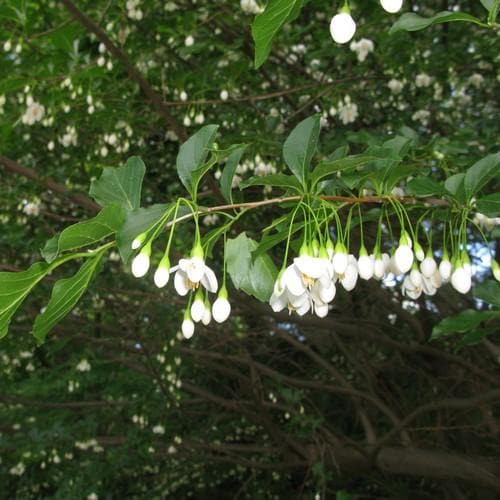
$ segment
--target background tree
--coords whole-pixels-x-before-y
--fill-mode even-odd
[[[179,334],[185,302],[167,288],[159,292],[149,280],[135,280],[115,249],[103,255],[99,276],[70,315],[51,332],[46,343],[39,346],[30,334],[35,316],[46,306],[54,282],[71,274],[73,262],[42,281],[16,315],[1,345],[0,430],[0,480],[5,498],[187,497],[267,498],[396,497],[492,498],[500,491],[498,401],[498,287],[490,280],[466,296],[445,285],[434,297],[404,298],[395,282],[361,281],[353,292],[338,291],[327,318],[287,316],[227,285],[233,312],[227,322],[198,328],[189,342]],[[334,45],[328,25],[336,10],[328,1],[305,2],[297,18],[291,12],[276,36],[267,61],[256,60],[249,26],[260,7],[253,2],[158,1],[92,2],[6,0],[0,7],[0,158],[1,271],[20,271],[39,259],[47,240],[69,225],[93,217],[101,207],[85,193],[106,167],[122,165],[130,156],[140,156],[148,167],[142,188],[142,206],[173,202],[185,195],[175,167],[180,144],[206,124],[219,124],[218,152],[236,144],[248,144],[232,180],[234,186],[252,177],[286,172],[281,149],[291,129],[314,112],[320,114],[322,130],[317,159],[386,150],[390,139],[409,169],[395,186],[408,190],[409,176],[432,179],[440,185],[496,150],[498,134],[498,53],[492,13],[499,2],[456,2],[439,8],[470,13],[485,23],[441,23],[415,33],[388,31],[397,19],[368,0],[350,5],[358,28],[352,44]],[[477,219],[492,243],[487,246],[473,225],[467,233],[477,283],[489,278],[490,252],[495,253],[498,171],[495,166],[477,198],[490,196],[486,218]],[[227,236],[234,242],[242,232],[260,242],[262,229],[284,213],[280,206],[268,205],[237,221]],[[223,161],[203,179],[198,197],[201,206],[224,204]],[[186,256],[194,240],[192,223],[177,227],[170,258]],[[270,198],[284,191],[273,187],[250,187],[246,199]],[[212,252],[211,263],[221,277],[224,257],[221,239]],[[200,218],[204,237],[222,221],[211,213]],[[426,18],[436,14],[434,1],[408,6]],[[371,249],[379,227],[368,219],[363,237]],[[282,241],[268,253],[279,269],[284,249]],[[353,223],[352,246],[359,249],[360,226]],[[414,223],[423,212],[409,211]],[[465,309],[478,310],[456,318]]]

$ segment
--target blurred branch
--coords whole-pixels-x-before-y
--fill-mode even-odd
[[[133,65],[126,52],[113,43],[113,42],[99,25],[94,22],[84,13],[70,0],[61,0],[66,8],[78,22],[96,36],[98,40],[104,44],[107,49],[123,66],[131,79],[137,83],[145,95],[152,103],[157,111],[165,120],[181,141],[186,141],[187,134],[185,129],[170,112],[167,106],[166,106],[160,93],[156,92],[139,70]]]
[[[70,200],[75,204],[92,212],[96,213],[100,210],[100,206],[88,197],[84,195],[71,192],[71,191],[64,186],[56,182],[50,178],[44,178],[34,170],[21,165],[15,161],[4,156],[0,155],[0,164],[3,165],[6,170],[35,181],[43,185],[47,188],[54,192],[62,195]]]

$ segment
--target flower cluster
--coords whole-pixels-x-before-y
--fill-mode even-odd
[[[185,311],[181,329],[183,335],[187,340],[193,336],[195,329],[195,324],[200,322],[207,326],[213,318],[218,324],[228,320],[231,310],[225,282],[220,289],[217,278],[214,272],[205,262],[203,249],[199,242],[194,245],[189,258],[181,258],[176,266],[171,267],[167,249],[154,274],[154,283],[159,288],[164,288],[170,280],[170,274],[174,273],[174,287],[179,296],[184,297],[189,295],[189,304]],[[133,275],[139,278],[146,275],[150,267],[151,241],[145,243],[146,235],[142,234],[135,239],[132,244],[132,249],[142,248],[132,261],[131,270]],[[211,306],[208,293],[217,294],[217,298]]]
[[[336,297],[336,287],[340,284],[347,291],[353,290],[359,279],[366,280],[374,279],[380,281],[391,275],[401,278],[403,295],[415,300],[423,294],[433,296],[442,285],[449,282],[458,293],[467,294],[472,286],[472,267],[466,251],[461,252],[451,260],[445,251],[438,266],[430,248],[426,254],[418,242],[413,243],[409,234],[403,231],[397,248],[390,254],[381,252],[378,247],[369,255],[363,244],[357,258],[346,249],[345,245],[339,242],[335,245],[329,240],[325,246],[319,246],[316,241],[311,245],[303,244],[298,258],[294,258],[293,263],[281,271],[275,283],[270,302],[273,311],[278,312],[286,309],[301,316],[310,311],[323,319],[328,313],[329,304]],[[496,278],[500,278],[500,268],[495,261],[492,267]]]

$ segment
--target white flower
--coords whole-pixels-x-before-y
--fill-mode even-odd
[[[76,370],[82,372],[87,372],[91,370],[91,366],[87,359],[82,359],[78,364],[77,363]]]
[[[408,272],[411,268],[413,263],[414,257],[413,252],[411,248],[411,239],[406,236],[406,233],[403,233],[400,240],[400,244],[395,253],[394,257],[396,266],[400,273],[404,273]]]
[[[389,255],[385,253],[381,255],[380,254],[375,257],[373,265],[373,275],[375,279],[381,280],[385,276],[386,272],[387,265],[389,261]]]
[[[478,88],[482,85],[484,81],[484,77],[480,74],[478,73],[474,73],[474,74],[470,76],[468,81],[470,85],[472,85]]]
[[[435,287],[433,282],[431,279],[424,276],[422,282],[422,289],[425,294],[431,296],[435,295],[437,291],[437,287]]]
[[[452,269],[452,265],[448,258],[449,257],[444,256],[439,266],[439,273],[443,281],[446,282],[450,280]]]
[[[339,280],[343,287],[347,291],[351,291],[355,288],[358,278],[358,267],[356,259],[353,255],[349,255],[347,261],[347,265],[344,272],[339,274]]]
[[[416,76],[415,81],[415,85],[420,88],[423,87],[427,87],[431,85],[432,81],[431,77],[427,74],[425,73],[421,73]]]
[[[183,92],[182,90],[179,96],[181,101],[185,102],[188,98],[188,97],[187,93],[183,90]]]
[[[430,111],[426,110],[417,110],[412,116],[412,120],[415,121],[420,121],[423,126],[427,126],[429,119],[431,115]]]
[[[145,276],[149,269],[150,263],[151,245],[149,244],[144,247],[136,257],[132,260],[131,270],[134,277],[139,278]]]
[[[410,276],[406,276],[403,282],[402,288],[403,294],[409,297],[414,300],[418,299],[420,296],[422,292],[422,286],[415,286],[412,281],[411,282]]]
[[[200,283],[211,293],[217,293],[218,283],[215,274],[211,268],[206,265],[204,259],[197,255],[195,255],[188,259],[180,259],[178,266],[172,269],[172,272],[176,271],[174,279],[174,287],[179,295],[184,296],[191,290],[194,290],[198,288]]]
[[[154,426],[152,430],[153,433],[158,435],[162,435],[165,433],[165,429],[164,426],[157,424],[159,425]]]
[[[425,258],[425,253],[421,245],[420,245],[417,240],[414,245],[414,249],[415,257],[416,257],[418,261],[422,262]]]
[[[193,336],[195,328],[194,322],[190,319],[189,314],[189,312],[183,321],[181,327],[182,334],[184,338],[189,339]]]
[[[338,106],[338,114],[340,119],[344,125],[346,125],[353,122],[357,119],[358,115],[358,108],[356,104],[351,102],[350,96],[347,94],[344,98],[344,101],[339,101]]]
[[[437,265],[436,262],[432,256],[426,256],[420,265],[420,269],[424,277],[429,278],[434,274],[437,269]]]
[[[393,94],[398,94],[402,91],[404,86],[403,82],[396,79],[391,79],[388,83],[389,88]]]
[[[203,325],[208,326],[208,324],[210,324],[212,317],[211,311],[210,304],[207,299],[205,302],[205,308],[203,316],[201,322],[202,320]]]
[[[189,47],[193,45],[194,43],[194,37],[190,35],[185,38],[185,42],[184,42],[186,47]]]
[[[227,291],[224,295],[225,289],[224,287],[219,294],[219,296],[214,303],[212,307],[212,315],[214,319],[217,323],[221,323],[227,320],[229,316],[231,311],[231,307],[229,302],[227,299]]]
[[[166,286],[169,280],[170,274],[170,263],[168,257],[165,256],[160,262],[156,271],[154,275],[154,283],[158,288],[162,288]]]
[[[98,498],[97,494],[93,493],[92,493],[87,496],[87,500],[98,500]]]
[[[353,19],[349,14],[345,12],[341,12],[334,16],[331,21],[330,26],[330,32],[333,39],[336,43],[342,44],[346,43],[350,41],[354,35],[356,30],[356,25]]]
[[[346,248],[341,243],[337,243],[332,260],[332,263],[335,273],[341,275],[346,271],[348,264],[348,254]]]
[[[22,117],[22,123],[26,125],[32,125],[36,122],[38,122],[42,120],[45,114],[45,107],[37,102],[31,101]]]
[[[16,466],[12,467],[9,471],[10,474],[13,475],[21,476],[23,475],[25,471],[25,467],[23,463],[24,462],[19,462]]]
[[[259,14],[262,10],[256,2],[255,0],[241,0],[240,5],[242,10],[247,14]]]
[[[414,287],[418,288],[422,286],[423,280],[422,274],[421,274],[417,268],[413,268],[410,273],[409,276],[409,281],[413,286]]]
[[[205,312],[205,303],[202,295],[200,291],[198,291],[194,300],[191,306],[191,316],[192,320],[196,323],[201,321]]]
[[[37,216],[40,214],[41,204],[37,202],[29,202],[24,205],[22,210],[26,215],[31,216]]]
[[[466,270],[462,264],[461,266],[456,268],[453,272],[451,276],[451,283],[454,288],[460,293],[465,294],[470,290],[472,284],[471,279],[471,274]]]
[[[360,251],[360,256],[358,260],[358,269],[359,277],[365,280],[368,280],[372,278],[374,271],[374,261],[373,257],[368,255],[365,248],[363,246]]]
[[[358,41],[351,42],[350,47],[352,51],[356,52],[357,58],[359,62],[363,62],[366,58],[368,54],[374,50],[374,46],[373,41],[365,38],[363,38]]]
[[[229,94],[227,90],[223,90],[220,92],[220,96],[221,100],[225,101],[229,98]]]
[[[401,8],[403,3],[403,0],[380,0],[380,3],[384,10],[389,13],[394,13],[398,12]]]

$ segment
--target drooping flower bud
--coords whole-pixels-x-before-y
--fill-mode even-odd
[[[148,233],[142,233],[139,235],[132,241],[131,248],[134,250],[138,249],[142,245],[146,238],[147,234]]]
[[[454,288],[460,293],[464,294],[468,293],[471,287],[472,282],[471,281],[471,276],[467,270],[461,264],[459,268],[458,266],[453,272],[451,276],[451,283]]]
[[[406,233],[403,233],[400,239],[400,244],[396,251],[394,256],[397,267],[401,273],[407,273],[411,268],[413,263],[414,257],[413,252],[409,244],[412,240],[407,237]]]
[[[386,12],[391,13],[396,13],[401,9],[403,2],[403,0],[380,0],[380,3],[382,7]]]
[[[210,324],[212,317],[210,304],[208,300],[209,299],[206,299],[205,304],[205,308],[203,316],[201,322],[202,320],[203,325],[207,326]]]
[[[149,243],[140,251],[138,255],[133,259],[131,267],[132,274],[137,278],[143,277],[147,273],[149,269],[150,264],[151,244]]]
[[[219,323],[226,321],[229,316],[231,311],[231,307],[228,298],[227,290],[224,285],[220,290],[217,298],[212,307],[212,315],[215,321]]]
[[[330,24],[330,32],[333,39],[336,43],[342,44],[346,43],[350,41],[354,35],[356,30],[356,25],[353,19],[348,11],[347,12],[343,11],[345,12],[340,12],[333,17]]]
[[[452,265],[450,261],[447,256],[448,255],[445,255],[439,265],[439,273],[441,277],[444,282],[448,282],[450,280],[452,269]]]
[[[425,255],[424,251],[422,247],[418,242],[419,241],[415,241],[414,247],[413,249],[416,257],[418,261],[422,262],[424,260],[425,256]]]
[[[498,281],[500,281],[500,266],[497,261],[493,259],[492,262],[491,266],[494,278]]]
[[[373,260],[368,254],[366,248],[362,246],[359,253],[358,265],[358,269],[359,277],[365,280],[368,280],[372,278],[374,270],[374,265]]]
[[[191,306],[191,317],[194,322],[198,322],[201,321],[205,312],[205,305],[204,301],[203,294],[199,288],[196,294],[195,298]]]
[[[429,251],[427,255],[423,260],[420,265],[420,269],[424,277],[429,278],[433,275],[437,268],[437,265],[433,257],[431,252]]]
[[[167,255],[165,255],[160,262],[154,276],[154,282],[157,287],[161,288],[165,287],[169,280],[170,272],[170,263],[169,259]]]
[[[347,250],[343,244],[338,241],[335,248],[335,253],[333,257],[332,262],[334,269],[335,273],[342,275],[345,271],[347,267],[348,263],[348,255]]]
[[[195,328],[194,322],[192,320],[190,314],[189,309],[186,309],[184,316],[184,319],[181,326],[182,336],[183,334],[184,338],[189,339],[193,336]]]

